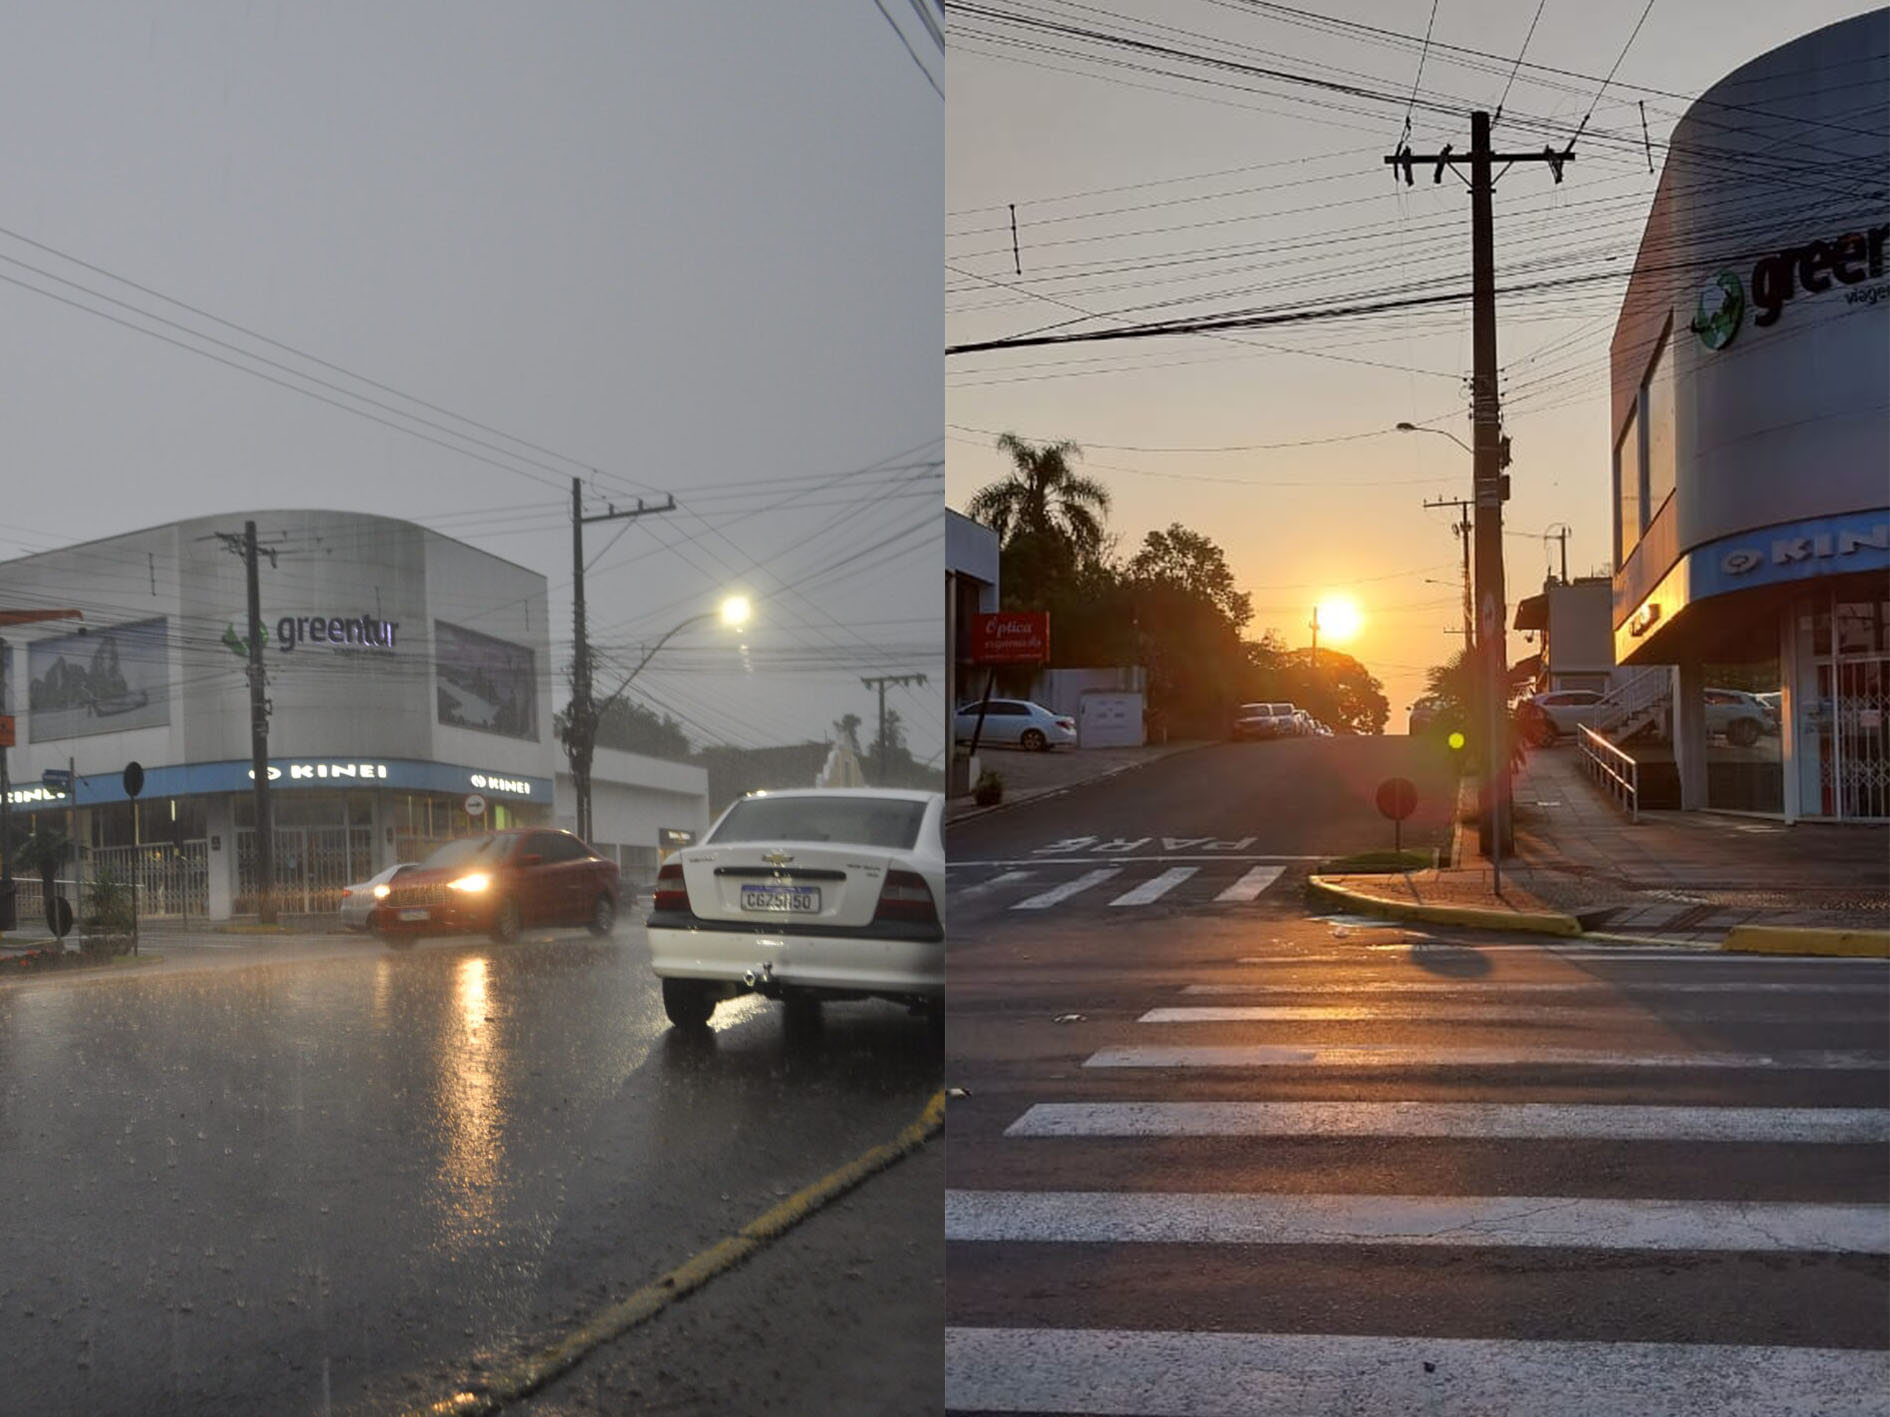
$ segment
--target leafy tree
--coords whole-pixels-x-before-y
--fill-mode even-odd
[[[1151,531],[1127,568],[1131,578],[1138,582],[1160,582],[1213,605],[1237,631],[1252,618],[1250,596],[1234,589],[1234,579],[1221,549],[1211,540],[1176,523],[1165,532]]]
[[[595,746],[675,761],[688,761],[692,752],[691,744],[680,723],[668,715],[660,715],[643,705],[620,698],[609,705],[599,719]],[[567,709],[554,716],[554,729],[560,739],[564,738],[568,717]]]
[[[863,753],[859,737],[862,720],[858,714],[849,712],[832,724],[836,742],[860,757]]]

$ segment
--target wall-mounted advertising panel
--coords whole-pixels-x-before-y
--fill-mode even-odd
[[[434,624],[437,715],[439,723],[533,741],[538,740],[536,675],[532,649],[436,620]]]
[[[33,642],[28,650],[30,736],[35,743],[166,725],[170,722],[168,633],[166,619],[159,618]]]

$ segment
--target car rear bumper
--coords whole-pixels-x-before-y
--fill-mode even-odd
[[[910,939],[744,930],[667,928],[652,924],[647,932],[653,965],[658,977],[706,980],[741,985],[748,974],[764,974],[778,987],[893,996],[942,996],[945,984],[945,949],[942,939]]]

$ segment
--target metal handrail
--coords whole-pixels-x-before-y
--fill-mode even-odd
[[[1591,774],[1599,784],[1626,809],[1630,822],[1638,823],[1638,761],[1587,725],[1581,725],[1580,729],[1579,748]]]

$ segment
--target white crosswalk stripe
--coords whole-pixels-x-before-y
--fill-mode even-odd
[[[1074,897],[1096,885],[1119,875],[1119,868],[1104,868],[1090,871],[1081,876],[1033,896],[1014,905],[1011,909],[1024,910],[1042,910],[1050,908]]]
[[[1171,890],[1194,876],[1200,868],[1194,867],[1176,867],[1168,870],[1110,901],[1111,907],[1136,906],[1154,903]]]
[[[1405,1067],[1441,1068],[1550,1065],[1559,1066],[1658,1068],[1845,1070],[1878,1071],[1884,1069],[1884,1058],[1862,1051],[1811,1050],[1770,1053],[1675,1052],[1661,1053],[1545,1046],[1471,1046],[1378,1044],[1131,1046],[1099,1050],[1083,1062],[1086,1068],[1116,1068]]]
[[[1547,1247],[1650,1251],[1707,1251],[1890,1254],[1890,1209],[1880,1205],[1805,1204],[1786,1202],[1700,1202],[1529,1196],[1478,1197],[947,1191],[945,1210],[946,1241],[1274,1245],[1390,1243],[1405,1246]]]
[[[1284,869],[1280,866],[1256,866],[1247,871],[1238,881],[1221,892],[1216,898],[1219,902],[1242,902],[1254,900],[1280,877]]]

